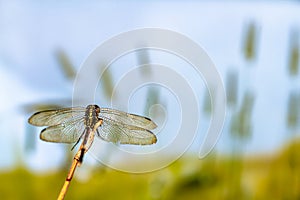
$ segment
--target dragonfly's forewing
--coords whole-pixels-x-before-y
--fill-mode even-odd
[[[34,114],[29,118],[28,122],[33,125],[38,126],[51,126],[56,125],[69,121],[76,120],[84,116],[85,110],[85,108],[81,107],[75,107],[71,108],[67,108],[55,110],[49,110],[38,112]]]
[[[147,145],[156,143],[157,139],[155,135],[150,131],[140,127],[123,124],[112,120],[107,118],[103,118],[103,123],[101,126],[100,137],[104,140],[110,142],[124,144],[128,144]]]
[[[65,143],[73,143],[77,141],[83,133],[84,129],[85,129],[84,120],[84,116],[81,116],[83,117],[76,120],[70,121],[49,127],[42,130],[40,134],[40,139],[41,139],[48,142]]]
[[[141,116],[133,114],[131,114],[117,110],[106,108],[101,108],[100,110],[99,117],[102,118],[106,118],[113,121],[120,122],[123,124],[127,124],[131,126],[135,126],[150,130],[155,129],[157,126],[152,120],[146,117]]]

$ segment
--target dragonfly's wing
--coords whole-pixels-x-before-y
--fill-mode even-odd
[[[120,122],[123,124],[127,124],[133,126],[141,127],[142,128],[151,130],[156,128],[157,126],[152,120],[146,117],[140,116],[139,115],[131,114],[117,110],[106,108],[101,108],[100,110],[99,117],[102,118],[107,118],[114,121],[119,122]]]
[[[84,117],[83,117],[76,120],[70,121],[56,125],[51,126],[42,130],[40,134],[40,139],[48,142],[65,143],[73,143],[77,141],[81,136],[82,135],[85,128],[84,121]]]
[[[140,127],[128,125],[120,123],[117,123],[117,122],[107,118],[104,118],[101,126],[100,137],[104,140],[110,142],[124,144],[128,144],[147,145],[155,143],[156,143],[157,139],[155,135],[150,131],[142,128]]]
[[[71,108],[67,108],[55,110],[49,110],[38,112],[32,115],[28,120],[29,123],[36,126],[51,126],[67,122],[68,121],[72,121],[76,120],[80,118],[84,115],[86,109],[82,107],[75,107]]]

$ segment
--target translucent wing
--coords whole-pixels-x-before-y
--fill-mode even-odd
[[[85,128],[84,121],[84,117],[83,117],[76,120],[70,121],[56,125],[51,126],[42,130],[40,134],[40,139],[41,139],[48,142],[65,143],[73,143],[77,141],[81,136],[82,135]]]
[[[38,112],[32,115],[28,120],[29,123],[36,126],[51,126],[67,122],[67,121],[71,121],[76,120],[80,118],[84,115],[86,109],[82,107],[75,107],[71,108],[67,108],[55,110],[49,110]]]
[[[118,123],[115,121],[108,118],[103,118],[103,123],[101,126],[100,137],[104,140],[110,142],[124,144],[129,144],[146,145],[156,143],[157,139],[155,135],[150,131],[140,127],[128,125],[120,123]]]
[[[150,130],[155,129],[157,126],[152,120],[146,117],[141,116],[133,114],[131,114],[117,110],[106,108],[101,108],[100,110],[99,117],[102,118],[106,118],[113,121],[122,123],[123,124],[127,124],[127,125],[139,127]]]

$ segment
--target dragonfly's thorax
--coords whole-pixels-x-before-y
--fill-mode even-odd
[[[98,117],[100,110],[99,106],[95,105],[88,105],[85,114],[85,125],[91,128],[93,128],[98,121],[99,121]]]

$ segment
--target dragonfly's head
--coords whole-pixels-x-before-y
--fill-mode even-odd
[[[89,109],[95,110],[95,111],[98,115],[100,112],[100,107],[97,105],[88,105],[87,108],[87,110],[91,110]]]

